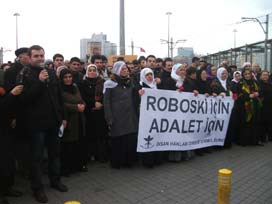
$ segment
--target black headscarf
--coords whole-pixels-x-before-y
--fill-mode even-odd
[[[60,73],[60,78],[62,90],[65,92],[68,92],[74,94],[76,93],[76,88],[74,84],[73,83],[69,85],[65,85],[63,80],[65,75],[67,74],[71,74],[73,78],[73,76],[72,71],[68,69],[63,69]]]
[[[206,81],[205,81],[201,79],[201,75],[203,71],[207,71],[203,69],[200,70],[198,70],[196,74],[197,78],[196,83],[199,93],[202,94],[208,93],[209,95],[211,92],[211,90],[209,85],[206,79]]]

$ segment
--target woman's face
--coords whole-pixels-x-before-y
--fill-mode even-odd
[[[250,80],[251,78],[251,71],[247,70],[246,70],[243,75],[244,79],[246,80]]]
[[[221,74],[221,78],[222,80],[226,80],[227,78],[228,73],[225,69]]]
[[[216,76],[217,69],[214,65],[212,68],[211,66],[211,74],[212,76]]]
[[[72,74],[68,73],[64,75],[63,81],[64,85],[71,85],[73,82]]]
[[[185,66],[181,68],[176,71],[176,73],[178,76],[185,77],[186,73],[186,67]]]
[[[124,78],[128,76],[129,72],[128,71],[128,67],[127,69],[126,65],[123,65],[121,69],[120,76]]]
[[[97,77],[97,73],[95,67],[90,67],[88,71],[88,78],[96,78]]]
[[[153,82],[153,74],[151,73],[149,73],[145,75],[145,79],[149,82]]]
[[[202,71],[200,76],[201,80],[206,81],[207,79],[207,72],[206,71]]]
[[[269,80],[269,73],[267,72],[262,72],[261,77],[260,76],[261,80],[262,80],[266,82]]]
[[[236,73],[235,75],[235,79],[236,81],[240,81],[241,77],[241,74],[240,73]]]

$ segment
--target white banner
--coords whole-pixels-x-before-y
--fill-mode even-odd
[[[233,99],[230,97],[215,97],[211,96],[207,97],[203,95],[194,96],[193,93],[162,90],[145,89],[145,93],[141,98],[140,116],[137,151],[140,152],[161,151],[172,150],[191,150],[214,145],[223,146],[229,122],[230,115],[233,107]]]

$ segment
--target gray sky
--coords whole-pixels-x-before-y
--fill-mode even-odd
[[[170,35],[174,40],[187,39],[186,43],[180,43],[175,47],[193,47],[198,54],[203,54],[212,53],[231,48],[234,44],[234,35],[233,30],[237,29],[236,45],[240,46],[262,40],[264,39],[264,34],[258,24],[253,22],[238,24],[242,16],[251,17],[258,17],[272,12],[272,0],[266,0],[189,0],[125,0],[126,53],[131,54],[130,42],[133,40],[135,46],[144,48],[146,51],[145,55],[154,54],[158,57],[163,57],[167,56],[167,44],[161,44],[160,39],[167,39],[167,17],[166,12],[171,10],[170,23]],[[1,28],[0,37],[0,46],[7,50],[12,50],[4,52],[4,61],[13,60],[16,45],[15,36],[15,17],[12,15],[17,12],[21,15],[18,18],[19,32],[19,47],[26,46],[28,47],[34,44],[39,44],[45,48],[46,58],[51,58],[56,53],[62,53],[66,59],[80,55],[80,38],[90,38],[93,33],[98,33],[102,32],[107,35],[108,40],[119,45],[119,0],[83,0],[71,1],[49,0],[45,1],[29,0],[5,0],[1,2],[0,15]],[[140,55],[140,50],[135,48],[135,54]],[[173,53],[176,55],[176,48]]]

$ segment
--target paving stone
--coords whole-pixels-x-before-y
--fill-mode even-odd
[[[61,193],[49,188],[48,182],[48,178],[44,176],[45,191],[49,198],[48,204],[62,204],[66,201],[71,200],[77,200],[84,204],[180,204],[217,204],[217,190],[218,184],[217,177],[217,173],[220,168],[230,168],[233,172],[232,177],[231,204],[268,204],[272,203],[272,150],[272,143],[268,143],[263,147],[241,147],[234,145],[232,149],[215,151],[211,154],[206,154],[202,157],[197,157],[189,161],[177,163],[164,163],[163,165],[149,169],[143,168],[140,163],[135,165],[132,169],[127,169],[115,170],[110,168],[108,163],[104,164],[94,163],[89,166],[89,172],[85,173],[77,173],[68,178],[63,178],[63,182],[69,187],[69,193]],[[25,195],[21,198],[10,198],[10,204],[29,204],[36,203],[32,197],[29,182],[17,176],[15,187],[23,191]]]

